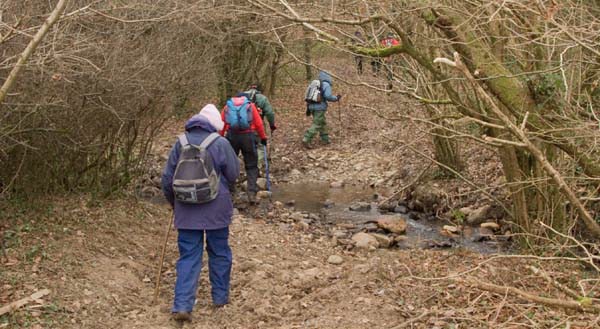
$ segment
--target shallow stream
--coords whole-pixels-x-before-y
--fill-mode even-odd
[[[453,224],[439,220],[412,220],[406,214],[380,213],[376,206],[376,199],[380,192],[376,189],[359,186],[346,186],[339,188],[331,188],[329,183],[312,182],[280,184],[273,187],[273,200],[285,203],[293,203],[296,211],[321,215],[321,225],[340,226],[349,227],[346,229],[352,233],[362,231],[377,231],[373,224],[376,220],[387,216],[396,217],[400,216],[406,220],[408,225],[405,239],[398,247],[403,248],[463,248],[484,254],[509,252],[506,243],[494,239],[488,240],[478,238],[478,227],[466,227],[458,237],[452,237],[442,234],[442,226]],[[371,209],[363,211],[350,211],[350,206],[359,202],[371,203]]]

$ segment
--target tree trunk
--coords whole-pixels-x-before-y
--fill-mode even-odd
[[[515,147],[511,146],[504,146],[499,149],[498,153],[503,166],[504,175],[508,184],[508,188],[510,193],[510,197],[513,203],[513,214],[515,222],[519,231],[529,232],[530,228],[529,211],[527,199],[525,193],[526,186],[523,182],[523,177],[521,169],[518,165]]]
[[[275,97],[277,78],[277,74],[281,60],[283,56],[284,48],[279,46],[278,45],[275,49],[273,60],[272,60],[269,72],[270,75],[268,87],[267,89],[265,85],[265,90],[268,90],[269,97]]]
[[[303,44],[303,53],[305,65],[305,76],[307,81],[311,81],[312,80],[311,59],[311,41],[309,37],[309,32],[306,28],[302,31],[304,31],[304,36],[305,36]]]
[[[447,169],[446,166],[448,167],[457,172],[461,172],[464,168],[464,164],[461,160],[457,143],[453,140],[447,137],[443,137],[449,135],[449,131],[447,129],[439,128],[434,128],[433,133],[434,155],[436,160],[445,166],[440,166],[439,167],[446,177],[454,177],[455,173]]]

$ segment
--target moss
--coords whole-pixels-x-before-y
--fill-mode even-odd
[[[388,57],[392,55],[401,53],[405,52],[405,48],[401,45],[383,48],[382,47],[370,48],[350,45],[346,46],[352,51],[357,54],[373,57]]]

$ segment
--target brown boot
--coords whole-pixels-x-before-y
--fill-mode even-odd
[[[182,324],[186,322],[191,322],[192,320],[191,313],[189,312],[176,312],[172,314],[173,321],[174,320]]]

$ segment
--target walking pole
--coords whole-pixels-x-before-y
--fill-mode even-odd
[[[264,156],[265,168],[266,177],[267,185],[267,191],[271,192],[271,187],[269,169],[269,164],[267,150],[267,146],[265,145],[263,145]]]
[[[338,109],[339,127],[339,134],[341,139],[343,127],[342,124],[341,110],[341,106],[340,102],[342,101],[338,101]]]
[[[158,298],[159,291],[161,279],[161,275],[162,269],[165,253],[170,231],[174,221],[174,215],[173,215],[169,223],[168,228],[165,234],[164,244],[163,245],[159,264],[158,269],[154,294],[152,304],[153,306],[156,302]]]

